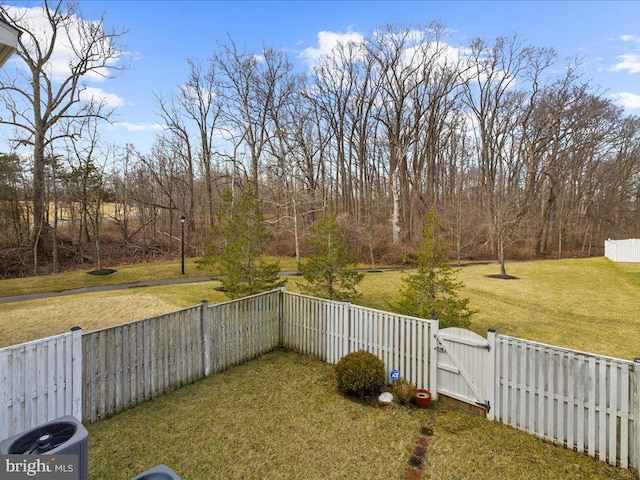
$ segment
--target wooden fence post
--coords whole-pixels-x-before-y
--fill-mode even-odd
[[[71,338],[72,380],[72,391],[71,404],[73,416],[82,422],[83,410],[82,400],[84,396],[83,391],[83,362],[82,339],[82,329],[78,325],[71,328],[72,335]]]
[[[430,346],[428,355],[429,361],[429,385],[428,390],[430,391],[433,401],[437,400],[438,396],[437,387],[438,389],[437,376],[437,369],[438,353],[437,346],[438,344],[437,337],[439,330],[439,320],[435,317],[430,320],[431,330]]]
[[[633,437],[635,440],[635,461],[633,467],[640,472],[640,358],[634,358],[634,378],[635,388],[634,411],[634,433]]]
[[[211,359],[211,331],[210,333],[211,325],[207,300],[201,300],[200,311],[200,315],[201,329],[203,337],[202,339],[203,355],[204,371],[205,377],[209,376],[212,370]]]
[[[489,345],[489,364],[485,373],[487,380],[488,378],[486,396],[487,394],[487,401],[489,408],[487,412],[487,419],[492,421],[495,420],[495,413],[494,409],[495,403],[495,389],[496,381],[495,377],[496,365],[496,329],[490,328],[487,333],[487,338]]]

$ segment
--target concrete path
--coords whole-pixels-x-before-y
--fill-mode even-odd
[[[218,277],[207,276],[209,277],[195,277],[177,278],[143,281],[123,284],[105,285],[79,288],[67,290],[59,291],[37,293],[3,297],[0,298],[0,303],[6,303],[31,300],[54,297],[104,291],[111,291],[152,286],[191,283],[209,281],[218,279]]]
[[[87,287],[58,291],[28,294],[4,297],[0,297],[0,304],[13,302],[24,301],[46,298],[95,292],[120,290],[134,288],[163,285],[191,283],[219,280],[220,276],[207,276],[203,277],[180,277],[167,279],[143,281],[121,284],[106,285]],[[367,273],[384,272],[389,271],[408,270],[412,267],[393,267],[395,268],[369,269],[359,269],[359,271]],[[281,272],[280,276],[297,276],[298,272]]]

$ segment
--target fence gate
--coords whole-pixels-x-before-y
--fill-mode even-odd
[[[492,396],[490,391],[493,387],[493,364],[490,352],[490,343],[483,337],[469,330],[458,328],[446,328],[439,331],[436,335],[437,342],[436,347],[438,352],[437,359],[437,393],[482,408],[489,412],[491,407],[490,399]]]

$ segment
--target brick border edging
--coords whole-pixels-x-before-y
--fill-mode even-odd
[[[423,471],[427,458],[427,449],[429,445],[429,437],[434,435],[434,430],[427,425],[420,428],[421,435],[417,437],[413,451],[408,461],[409,466],[405,469],[404,480],[421,480]]]

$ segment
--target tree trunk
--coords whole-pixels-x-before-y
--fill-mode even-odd
[[[44,137],[37,131],[35,135],[34,154],[33,189],[32,203],[33,202],[34,221],[32,235],[33,263],[33,274],[37,276],[39,261],[45,258],[47,253],[46,248],[46,237],[48,232],[45,215],[45,168]]]
[[[392,201],[393,207],[391,220],[392,228],[392,241],[395,246],[401,243],[401,237],[400,212],[401,198],[399,181],[397,168],[392,172],[390,180],[392,195]]]

